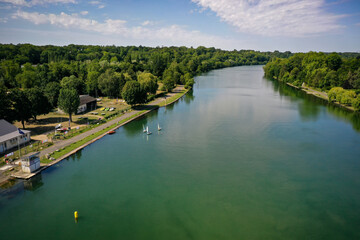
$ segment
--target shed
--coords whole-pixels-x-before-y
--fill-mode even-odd
[[[97,105],[97,101],[96,98],[94,98],[88,95],[80,95],[80,103],[77,112],[78,114],[83,112],[95,110]]]
[[[40,168],[40,158],[39,156],[40,152],[33,152],[23,156],[21,162],[22,171],[27,173],[31,173],[36,171],[36,170]]]

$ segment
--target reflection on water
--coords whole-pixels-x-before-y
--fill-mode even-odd
[[[194,101],[195,96],[194,95],[193,89],[189,90],[184,98],[183,98],[185,103],[188,104],[189,104],[193,101]]]
[[[32,178],[23,182],[24,186],[24,189],[30,191],[34,191],[43,186],[44,184],[42,180],[42,176],[40,173]]]
[[[72,155],[67,158],[66,159],[66,160],[79,161],[80,161],[80,160],[82,156],[82,149],[80,149],[80,150],[76,152]]]
[[[338,120],[347,121],[351,122],[354,130],[360,132],[360,113],[352,112],[346,109],[340,107],[333,104],[328,104],[327,108],[328,110],[332,115],[336,116]]]
[[[320,112],[326,110],[322,106],[327,108],[328,112],[337,117],[338,120],[347,121],[351,123],[354,130],[360,131],[360,113],[351,111],[347,109],[337,106],[323,99],[319,98],[300,90],[294,88],[284,83],[274,80],[264,79],[267,86],[271,85],[275,92],[279,93],[281,97],[286,97],[287,100],[298,103],[298,108],[302,121],[315,121],[318,119]]]
[[[42,176],[41,173],[27,180],[22,180],[11,178],[13,179],[8,180],[7,184],[2,188],[0,190],[0,200],[3,198],[7,199],[11,199],[19,196],[25,190],[30,191],[34,191],[38,189],[43,186]]]
[[[134,137],[138,135],[139,134],[139,130],[143,130],[144,127],[145,129],[148,124],[148,118],[144,115],[143,115],[131,122],[138,127],[135,128],[131,127],[130,128],[129,124],[123,125],[122,128],[123,128],[125,133],[127,137]],[[158,114],[158,110],[156,109],[157,110],[152,110],[153,114],[157,115]]]

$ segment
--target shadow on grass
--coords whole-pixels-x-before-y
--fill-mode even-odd
[[[138,106],[133,106],[132,109],[140,111],[147,110],[151,110],[159,108],[159,106],[157,105],[136,105]]]
[[[39,120],[32,122],[33,121],[29,121],[29,123],[34,124],[44,125],[49,124],[59,123],[61,119],[61,122],[68,121],[69,121],[69,118],[65,117],[48,117],[50,118],[37,119]]]
[[[33,136],[38,135],[52,131],[54,131],[54,126],[40,126],[36,127],[27,127],[24,129],[31,131],[31,135]]]

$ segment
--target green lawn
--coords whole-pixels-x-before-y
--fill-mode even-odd
[[[144,110],[140,112],[135,114],[116,123],[108,127],[89,136],[77,142],[73,143],[66,147],[57,151],[50,155],[54,158],[57,159],[61,157],[79,147],[90,141],[107,132],[112,129],[118,125],[120,125],[125,122],[140,115],[146,111],[147,110]]]

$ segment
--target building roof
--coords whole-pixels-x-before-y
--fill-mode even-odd
[[[79,105],[87,104],[88,103],[93,102],[95,101],[96,103],[96,99],[88,95],[80,95],[80,103]]]
[[[0,119],[0,136],[1,136],[11,133],[18,130],[17,129],[16,127],[5,120],[4,119]]]
[[[39,152],[31,152],[22,156],[20,157],[24,159],[26,158],[29,158],[35,155],[39,155],[41,153]]]
[[[16,127],[5,120],[4,119],[0,119],[0,142],[4,142],[5,141],[16,137],[20,135],[21,135]],[[28,133],[30,133],[30,131],[26,130],[22,130],[25,134]]]

